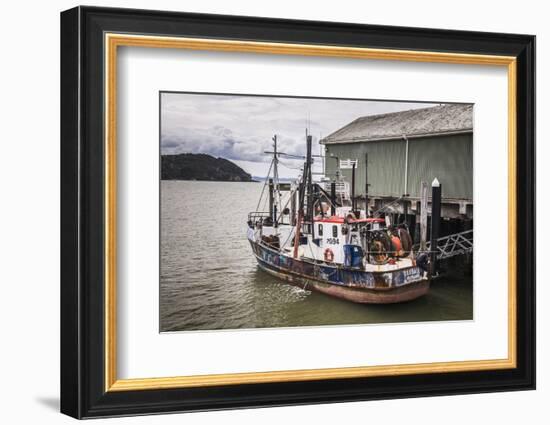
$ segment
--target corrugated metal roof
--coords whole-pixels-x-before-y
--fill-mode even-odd
[[[346,143],[381,140],[401,138],[404,134],[408,137],[417,137],[447,134],[471,132],[473,128],[473,104],[445,104],[439,106],[361,117],[357,119],[321,140],[322,144]]]

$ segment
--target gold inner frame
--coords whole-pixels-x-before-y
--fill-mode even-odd
[[[515,368],[517,363],[516,350],[516,252],[516,136],[516,58],[511,56],[501,56],[349,47],[208,39],[168,37],[105,33],[105,53],[105,236],[105,391],[122,391],[262,383],[417,374],[491,370]],[[240,52],[289,55],[316,56],[399,61],[502,66],[507,68],[508,76],[508,297],[508,357],[504,359],[463,361],[353,367],[294,370],[146,378],[118,379],[116,369],[117,356],[116,293],[116,207],[116,183],[117,48],[121,46]]]

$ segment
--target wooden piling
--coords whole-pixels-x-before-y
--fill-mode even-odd
[[[369,211],[368,207],[369,203],[368,192],[369,192],[368,173],[368,154],[369,153],[365,154],[365,211],[366,217],[369,217]]]
[[[420,217],[420,251],[426,251],[427,247],[426,248],[427,236],[427,224],[428,210],[427,212],[428,204],[428,183],[423,181],[421,183],[421,194]]]
[[[441,212],[441,186],[436,177],[432,183],[432,198],[431,233],[430,249],[431,253],[431,272],[432,276],[434,275],[436,270],[437,252],[437,241],[439,233],[439,227]]]
[[[355,191],[355,168],[356,166],[355,161],[352,166],[352,176],[351,191],[351,195],[352,211],[355,215],[356,208]]]

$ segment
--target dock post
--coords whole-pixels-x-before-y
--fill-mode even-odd
[[[426,251],[427,247],[426,245],[427,237],[427,221],[428,213],[427,209],[428,205],[428,183],[423,181],[421,183],[421,195],[420,218],[420,251]]]
[[[433,276],[435,272],[436,268],[437,252],[437,242],[439,231],[439,227],[441,212],[441,186],[437,178],[435,178],[432,183],[432,208],[431,231],[431,240],[430,244],[431,258],[431,275]]]
[[[365,156],[365,213],[366,217],[369,217],[369,212],[368,208],[369,202],[369,198],[368,191],[369,193],[368,173],[368,153],[366,153]]]
[[[351,195],[352,211],[354,215],[356,211],[355,196],[355,170],[356,166],[355,161],[352,166],[352,176],[351,191]]]
[[[330,188],[330,192],[331,212],[331,216],[335,216],[336,214],[336,182],[332,180]]]

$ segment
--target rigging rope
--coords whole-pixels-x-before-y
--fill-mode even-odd
[[[273,160],[272,160],[265,180],[264,183],[260,197],[256,208],[256,211],[259,211],[259,209],[264,192],[267,185],[268,180],[273,164]],[[265,201],[264,204],[265,206]]]

